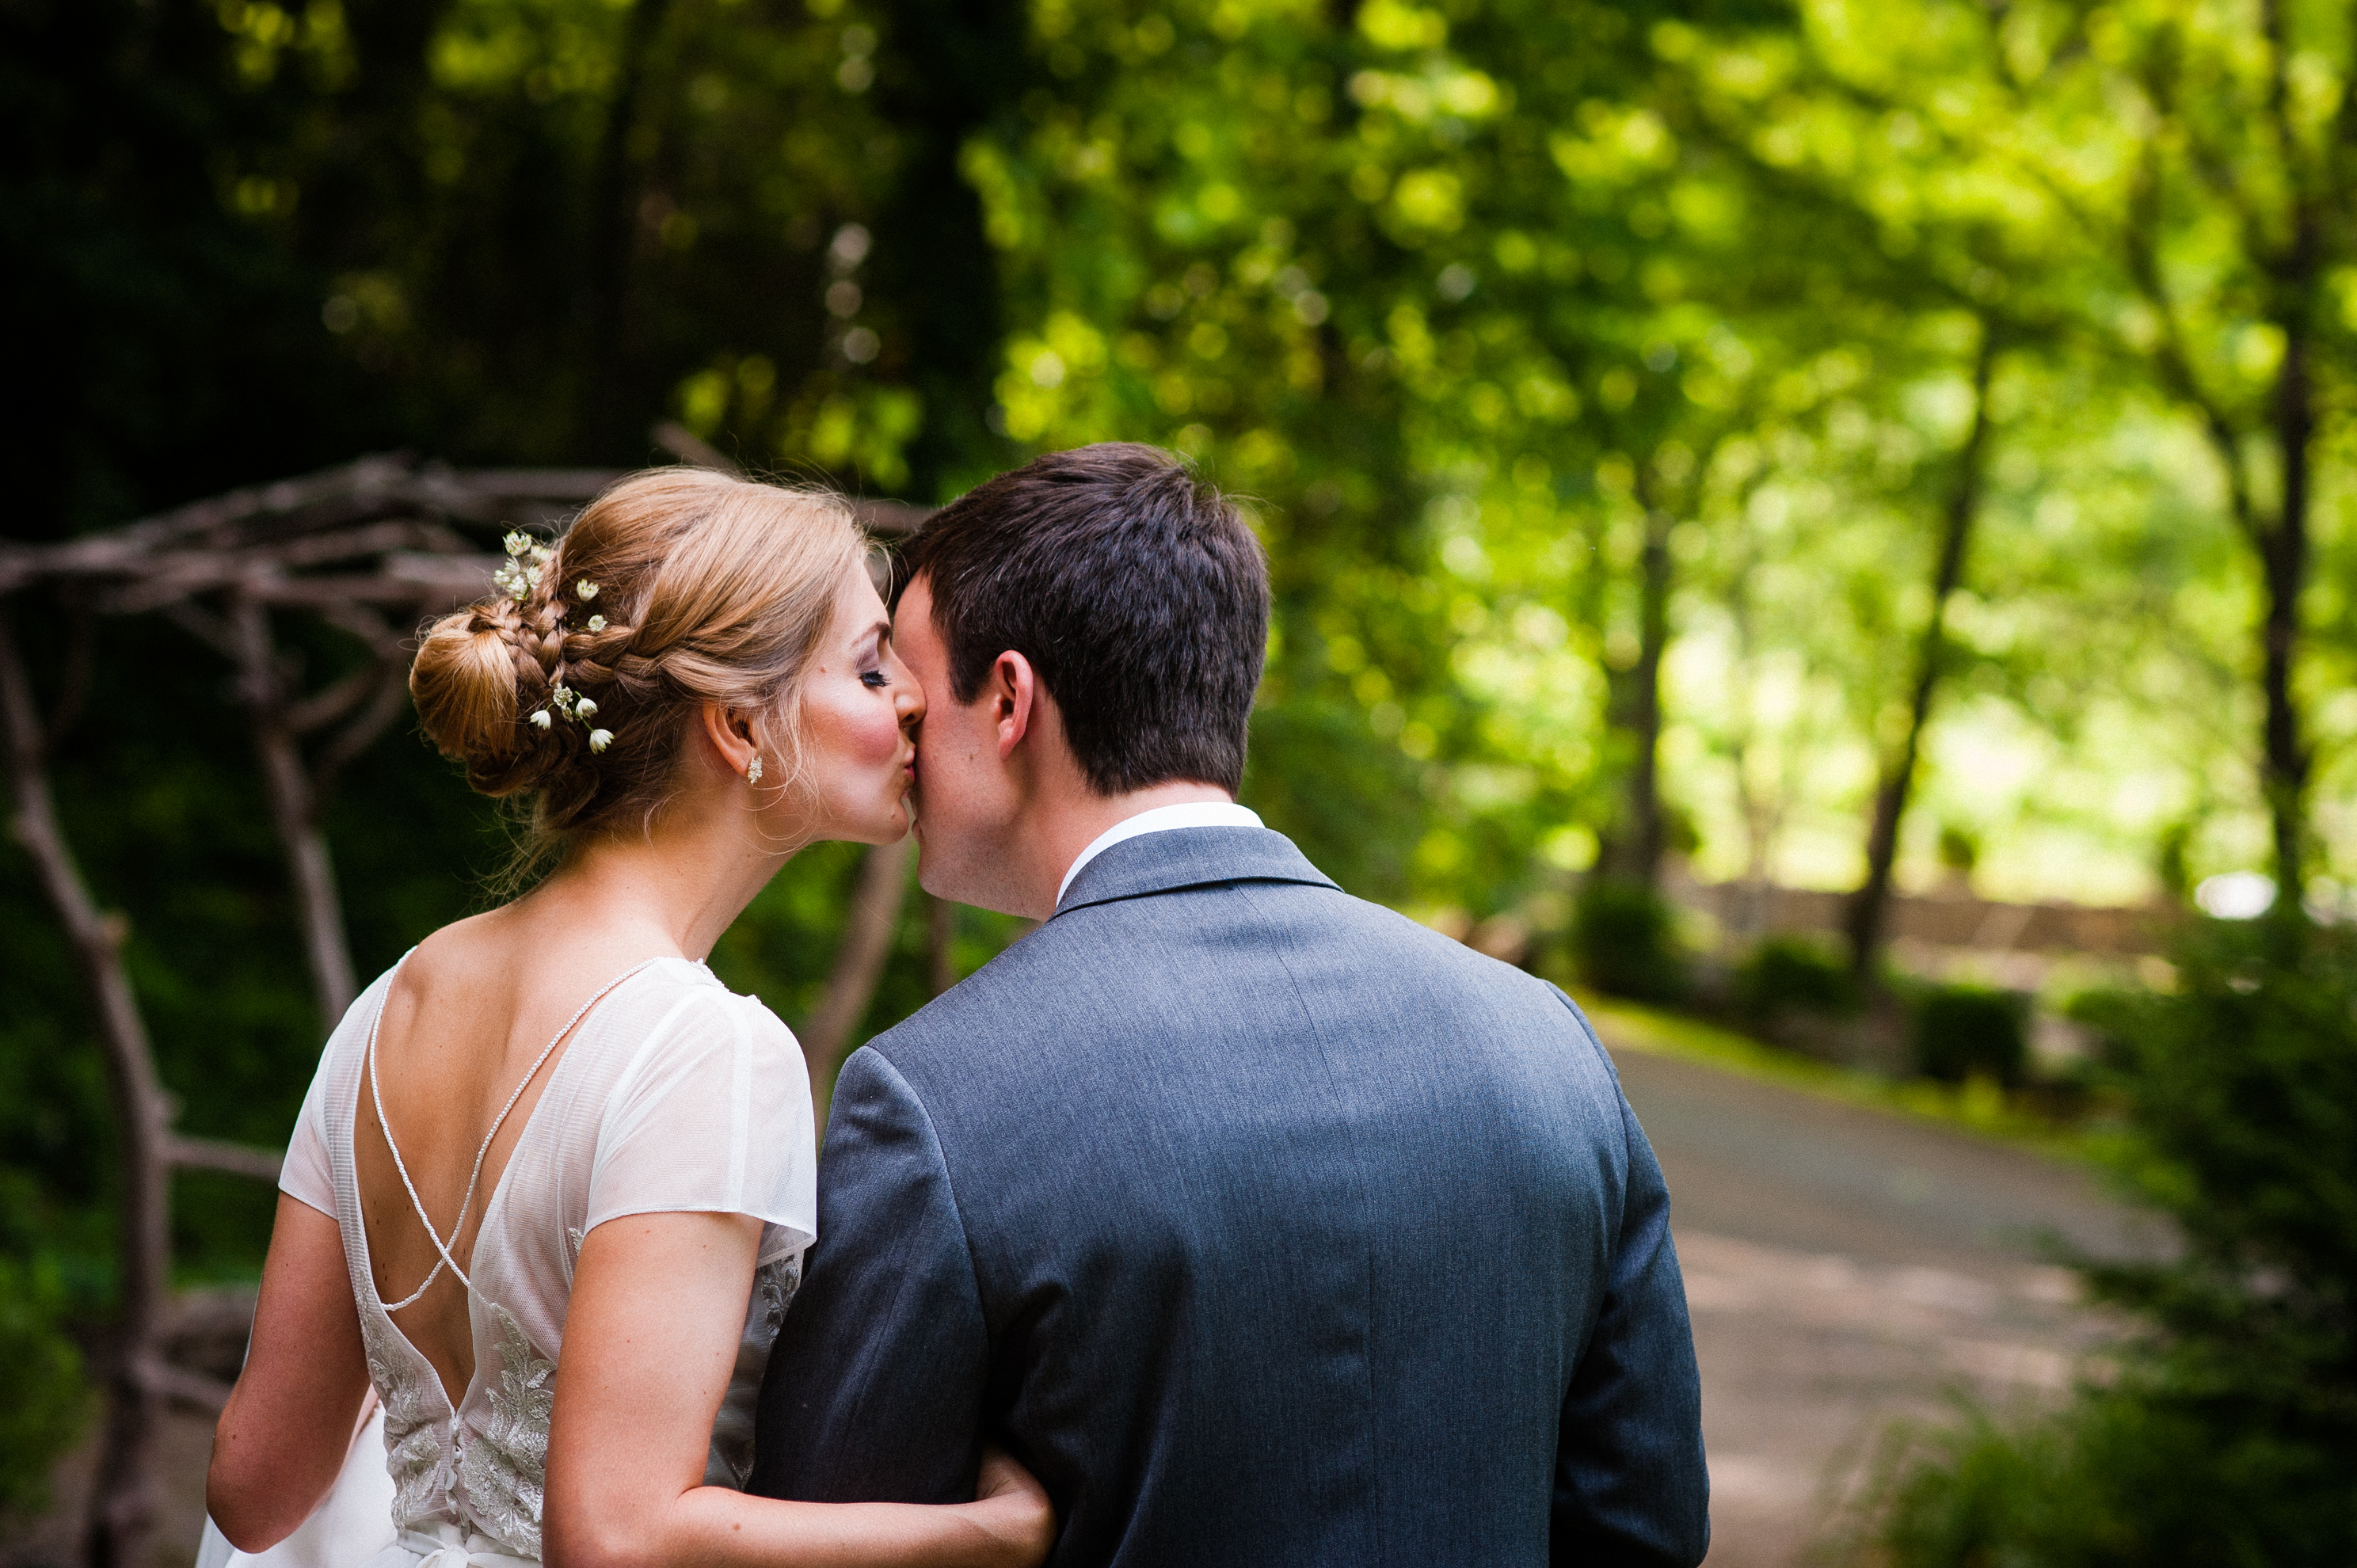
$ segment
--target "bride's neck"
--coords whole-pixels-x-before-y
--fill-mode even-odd
[[[721,935],[789,858],[789,854],[752,840],[736,812],[704,813],[690,810],[671,810],[645,832],[619,832],[582,844],[549,877],[511,908],[521,917],[576,930],[587,927],[622,945],[651,945],[699,962],[705,960]]]

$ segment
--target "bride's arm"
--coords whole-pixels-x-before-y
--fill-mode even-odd
[[[279,1542],[305,1520],[333,1484],[345,1460],[369,1381],[356,1307],[337,1221],[297,1199],[281,1193],[264,1272],[248,1358],[219,1423],[207,1480],[207,1510],[230,1541],[243,1552],[260,1552]]]
[[[595,1228],[583,1244],[566,1315],[551,1427],[543,1541],[547,1568],[1029,1568],[1043,1561],[1053,1538],[1053,1518],[1034,1483],[964,1505],[816,1504],[754,1498],[702,1484],[713,1422],[736,1363],[761,1224],[748,1216],[672,1212],[617,1219]]]

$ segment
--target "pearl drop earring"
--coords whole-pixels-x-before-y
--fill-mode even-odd
[[[759,755],[756,754],[749,759],[746,771],[748,785],[756,786],[759,784],[763,772],[763,763]]]

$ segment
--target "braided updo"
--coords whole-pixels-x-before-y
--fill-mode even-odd
[[[616,482],[583,510],[537,573],[526,556],[522,598],[502,591],[433,624],[414,660],[409,687],[426,734],[444,755],[464,763],[470,786],[491,797],[534,795],[520,873],[612,824],[650,816],[672,791],[688,723],[707,701],[754,713],[754,739],[791,779],[797,771],[800,682],[849,575],[861,564],[867,544],[841,499],[684,467],[645,471]],[[560,689],[595,703],[594,728],[610,732],[611,744],[593,752],[591,724],[533,716],[562,706]]]

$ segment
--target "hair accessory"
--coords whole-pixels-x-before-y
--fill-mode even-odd
[[[748,785],[756,786],[759,784],[763,772],[763,764],[761,757],[757,753],[749,759],[746,772]]]
[[[585,603],[596,598],[599,590],[597,585],[585,578],[578,581],[576,585],[576,596]]]
[[[551,690],[548,705],[528,715],[530,723],[545,732],[553,728],[553,716],[561,716],[572,722],[587,725],[598,711],[597,703],[560,683]],[[587,742],[593,754],[602,754],[614,740],[613,732],[601,728],[591,728]]]
[[[608,624],[606,618],[600,614],[591,616],[587,623],[587,629],[592,633],[601,632]]]
[[[493,585],[519,604],[530,599],[542,571],[553,558],[554,551],[519,531],[511,531],[502,542],[508,558],[492,574]],[[530,570],[524,565],[528,557],[531,564]]]

